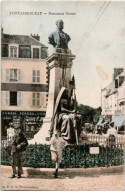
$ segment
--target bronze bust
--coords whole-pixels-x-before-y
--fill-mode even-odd
[[[57,30],[49,35],[48,40],[49,38],[49,44],[52,44],[55,48],[59,48],[68,49],[68,42],[71,40],[69,35],[65,33],[62,31],[64,26],[63,20],[57,20],[56,22]]]

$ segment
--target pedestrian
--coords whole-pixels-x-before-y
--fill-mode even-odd
[[[116,138],[117,134],[117,131],[114,126],[114,122],[110,122],[109,126],[109,130],[108,128],[107,132],[108,138],[110,135],[114,135]]]
[[[117,131],[114,126],[114,122],[110,122],[109,127],[109,129],[107,131],[107,138],[106,142],[107,146],[111,147],[109,146],[115,146],[116,144]]]
[[[18,170],[18,174],[17,178],[21,178],[22,170],[22,152],[25,151],[26,148],[28,144],[28,142],[26,138],[23,133],[22,133],[20,129],[18,129],[17,133],[14,137],[14,140],[12,144],[11,151],[12,168],[13,174],[12,172],[11,178],[15,178],[16,176],[15,177],[16,171],[16,163],[17,161]]]
[[[55,134],[55,135],[55,136],[51,138],[50,142],[50,146],[51,156],[52,160],[54,160],[56,164],[55,169],[54,178],[58,178],[58,172],[59,166],[62,160],[62,152],[63,148],[67,145],[67,142],[63,140],[63,138],[59,136],[61,135]]]
[[[7,138],[8,142],[14,141],[13,140],[15,134],[15,130],[13,126],[13,123],[9,123],[9,128],[7,130]]]

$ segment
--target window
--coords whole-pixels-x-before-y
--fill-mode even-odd
[[[119,76],[119,85],[120,87],[123,83],[125,78],[124,76]]]
[[[8,44],[2,44],[2,57],[8,57]]]
[[[40,71],[38,70],[33,70],[32,73],[32,82],[39,83],[40,81]]]
[[[9,106],[21,106],[22,100],[22,95],[21,91],[16,92],[18,91],[6,91],[6,105]]]
[[[47,50],[47,48],[45,48],[41,47],[41,59],[46,59],[48,55]]]
[[[10,92],[10,106],[17,106],[17,92]]]
[[[115,79],[115,88],[118,88],[118,79]]]
[[[39,58],[39,48],[33,48],[33,58]]]
[[[19,48],[19,58],[31,58],[31,47],[30,46],[20,45]]]
[[[17,81],[17,69],[10,69],[10,81]]]
[[[6,69],[6,81],[12,82],[16,82],[21,80],[21,70],[19,69]]]
[[[40,106],[40,93],[32,93],[32,106]]]
[[[10,46],[10,57],[17,57],[17,47],[15,46]]]

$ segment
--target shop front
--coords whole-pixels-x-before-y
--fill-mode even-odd
[[[7,136],[7,130],[9,126],[10,123],[13,123],[13,128],[14,126],[15,131],[19,129],[19,127],[24,134],[25,134],[28,139],[33,138],[34,135],[38,132],[41,127],[43,122],[43,117],[44,119],[46,111],[1,111],[1,135],[5,137]]]

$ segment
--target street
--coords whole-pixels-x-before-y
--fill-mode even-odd
[[[103,191],[120,191],[125,189],[124,176],[122,173],[118,174],[114,174],[97,176],[97,175],[92,177],[88,176],[70,176],[70,177],[64,174],[59,174],[59,177],[56,179],[54,179],[53,175],[48,175],[48,176],[43,173],[43,175],[31,175],[27,177],[26,175],[23,175],[21,179],[13,178],[15,179],[10,179],[10,174],[3,174],[1,184],[2,182],[2,190],[49,190],[47,191],[55,190],[59,191],[66,190],[73,190],[98,191],[96,190]]]

